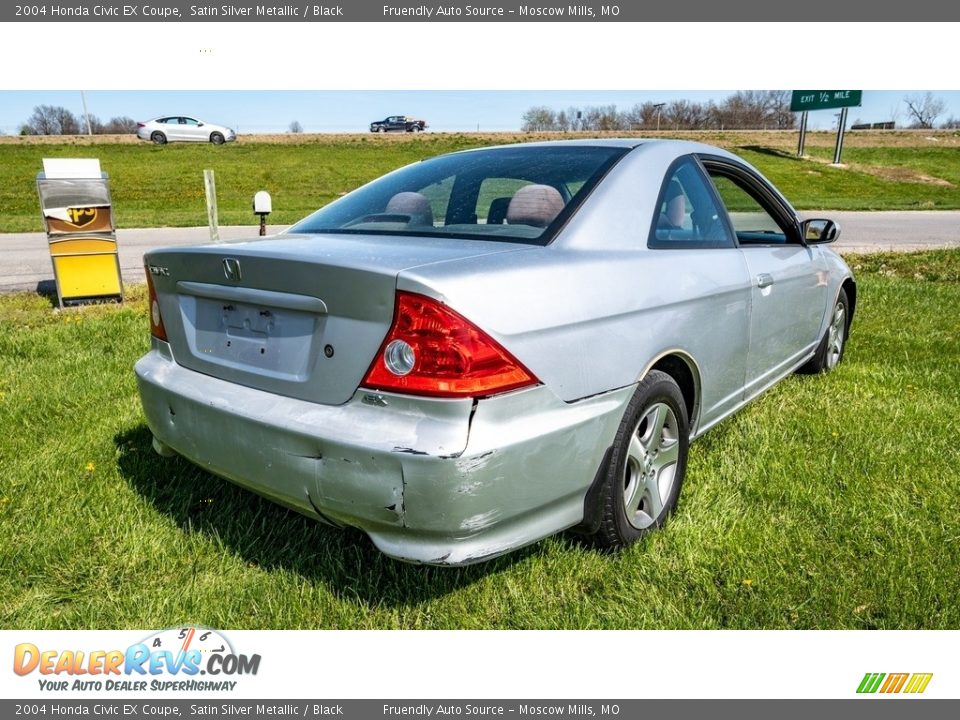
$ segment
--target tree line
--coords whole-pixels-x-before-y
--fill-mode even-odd
[[[781,90],[738,91],[719,102],[711,100],[702,102],[680,99],[662,103],[643,102],[622,111],[614,105],[574,107],[558,110],[545,106],[530,107],[522,116],[521,130],[525,132],[555,131],[566,132],[580,131],[681,130],[787,130],[797,128],[799,113],[790,112],[791,91]],[[938,124],[947,106],[943,99],[928,93],[907,95],[902,101],[907,119],[906,127],[918,129],[960,127],[960,120],[952,117]],[[891,109],[891,118],[898,125],[900,110],[895,107]]]
[[[114,117],[105,122],[93,115],[79,117],[63,106],[40,105],[35,107],[32,114],[19,128],[19,135],[70,135],[87,134],[86,120],[89,120],[91,134],[123,134],[136,133],[138,123],[127,115]]]
[[[578,107],[571,107],[557,111],[545,106],[532,107],[523,114],[521,129],[526,132],[545,131],[621,131],[628,130],[779,129],[795,128],[797,121],[796,113],[789,111],[790,91],[777,90],[765,91],[737,91],[719,103],[711,100],[704,102],[681,99],[663,103],[643,102],[621,111],[614,105]]]

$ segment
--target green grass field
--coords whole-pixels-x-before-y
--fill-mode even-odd
[[[136,394],[132,365],[149,345],[144,289],[133,288],[127,304],[52,312],[49,300],[33,294],[0,296],[0,487],[0,626],[7,628],[160,628],[188,622],[223,628],[960,628],[960,422],[957,411],[960,394],[960,250],[850,257],[859,281],[859,307],[845,361],[834,374],[792,377],[694,444],[678,512],[664,530],[616,556],[600,554],[564,534],[487,564],[463,569],[418,568],[385,559],[359,532],[331,530],[218,480],[179,459],[163,461],[152,452]]]
[[[292,223],[346,192],[399,166],[442,153],[476,146],[543,138],[518,135],[426,135],[418,136],[312,136],[301,139],[287,135],[282,142],[246,138],[227,146],[176,144],[158,147],[146,143],[118,142],[78,143],[0,142],[0,207],[4,208],[0,232],[43,231],[34,179],[45,157],[97,157],[110,176],[117,224],[121,228],[206,225],[203,168],[213,168],[216,173],[221,224],[253,224],[252,195],[263,188],[273,195],[272,225]],[[852,136],[844,158],[849,168],[828,167],[832,154],[828,139],[814,133],[808,147],[812,159],[800,160],[793,156],[796,133],[706,133],[691,136],[731,148],[766,174],[799,209],[876,210],[960,209],[960,157],[956,134],[941,133],[935,144],[922,135],[882,134]]]

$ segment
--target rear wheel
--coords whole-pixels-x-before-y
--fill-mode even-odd
[[[845,290],[841,288],[831,314],[828,326],[813,358],[800,368],[798,372],[808,374],[812,374],[831,371],[841,362],[845,349],[849,323],[849,301]]]
[[[154,144],[161,145],[166,143],[166,136],[162,132],[156,131],[151,134],[151,139]]]
[[[656,370],[650,372],[639,385],[629,404],[616,436],[600,497],[602,518],[596,537],[598,544],[611,549],[626,547],[648,532],[661,527],[676,506],[685,472],[689,441],[689,422],[683,396],[676,382],[667,374]]]
[[[217,132],[213,132],[210,136],[210,142],[215,145],[221,145],[225,142],[225,138],[221,133]]]

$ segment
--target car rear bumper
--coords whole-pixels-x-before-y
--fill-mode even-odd
[[[633,387],[566,404],[543,386],[481,400],[427,400],[360,390],[343,406],[322,405],[279,396],[203,375],[173,363],[167,343],[154,340],[154,348],[135,365],[146,420],[156,439],[203,468],[314,518],[362,529],[388,555],[410,562],[457,565],[484,560],[536,541],[582,521],[584,496],[611,442]]]

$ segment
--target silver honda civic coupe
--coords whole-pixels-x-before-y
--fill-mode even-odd
[[[850,269],[826,246],[840,231],[829,219],[801,220],[786,199],[756,170],[729,152],[699,143],[629,139],[535,143],[456,152],[401,168],[322,208],[279,236],[247,242],[155,250],[145,256],[151,308],[152,349],[135,365],[140,394],[157,453],[182,456],[211,472],[328,524],[359,527],[389,556],[417,563],[460,565],[488,559],[572,527],[607,548],[624,547],[662,524],[678,502],[690,442],[792,372],[828,372],[841,361],[857,297]]]

